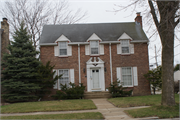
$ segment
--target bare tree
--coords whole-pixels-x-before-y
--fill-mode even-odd
[[[121,9],[116,9],[116,13],[117,12],[121,10],[127,9],[131,7],[131,8],[136,9],[137,6],[146,7],[150,8],[148,10],[150,11],[146,11],[147,21],[149,22],[152,17],[157,31],[155,31],[151,34],[153,35],[157,33],[158,33],[159,36],[161,40],[162,46],[162,95],[161,104],[164,105],[172,106],[175,105],[174,92],[174,76],[173,72],[174,52],[174,41],[177,36],[176,37],[175,31],[180,28],[179,27],[178,25],[180,21],[180,1],[178,0],[169,1],[165,0],[164,1],[160,0],[131,0],[131,2],[129,5],[125,6],[117,6]],[[149,26],[150,29],[152,29],[151,24]],[[152,15],[150,16],[149,17],[149,12]]]
[[[2,8],[0,12],[3,16],[8,18],[8,21],[11,26],[10,33],[13,34],[16,29],[19,28],[21,21],[24,21],[28,30],[29,34],[33,35],[31,39],[35,48],[38,46],[38,42],[40,38],[40,35],[42,31],[43,25],[48,24],[71,24],[76,23],[85,18],[87,13],[88,12],[83,12],[79,9],[76,11],[70,10],[69,7],[67,0],[60,0],[53,3],[53,1],[49,0],[31,0],[33,1],[27,0],[15,0],[11,1],[6,1],[5,4],[4,8]]]

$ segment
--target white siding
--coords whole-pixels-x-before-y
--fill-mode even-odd
[[[56,89],[57,89],[57,81],[59,80],[57,80],[54,85],[53,88]],[[57,70],[53,70],[53,72],[56,71],[53,77],[54,79],[57,74]]]
[[[59,47],[58,46],[54,46],[54,54],[55,56],[59,56]]]
[[[117,54],[121,54],[121,44],[117,44]]]
[[[137,67],[133,67],[133,74],[134,82],[134,86],[138,86],[138,76]]]
[[[89,45],[85,45],[85,55],[90,55],[90,50]]]
[[[104,45],[100,45],[100,55],[104,55]]]
[[[70,82],[73,83],[74,83],[74,69],[70,69]]]

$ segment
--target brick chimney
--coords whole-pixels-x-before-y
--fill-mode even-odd
[[[139,14],[142,12],[138,12],[136,13],[137,15],[135,19],[136,24],[140,25],[138,24],[140,24],[142,28],[142,16]]]
[[[7,18],[3,18],[3,21],[1,23],[2,34],[1,35],[1,60],[2,58],[3,53],[9,53],[8,49],[7,51],[7,46],[8,46],[10,42],[9,41],[9,25],[7,21]]]

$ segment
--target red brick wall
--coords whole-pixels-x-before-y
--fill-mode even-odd
[[[112,65],[113,77],[113,81],[115,81],[117,79],[116,74],[116,67],[137,67],[138,75],[138,86],[133,88],[133,95],[149,95],[150,93],[150,86],[149,82],[145,79],[143,75],[147,73],[149,69],[148,49],[148,47],[147,43],[142,44],[142,43],[138,44],[134,44],[134,54],[126,55],[117,54],[117,51],[116,44],[113,44],[112,47]]]
[[[132,90],[133,88],[133,95],[149,95],[150,93],[150,85],[148,81],[143,77],[144,74],[148,72],[149,68],[148,53],[148,44],[144,44],[140,43],[142,44],[134,44],[134,54],[126,55],[117,54],[117,47],[116,43],[111,45],[112,59],[112,66],[113,80],[114,82],[117,78],[116,73],[116,67],[132,67],[137,66],[138,72],[138,86],[131,88]],[[78,52],[78,47],[79,46],[76,45],[72,46],[72,56],[67,57],[65,58],[54,56],[54,47],[52,46],[43,46],[40,48],[41,52],[41,57],[40,55],[41,60],[44,64],[49,60],[50,60],[52,65],[55,65],[55,69],[74,69],[75,71],[75,83],[77,84],[79,83],[79,79]],[[104,47],[104,55],[100,55],[99,57],[105,62],[104,67],[106,67],[105,78],[105,88],[109,87],[109,85],[111,81],[110,62],[109,49],[109,44],[105,44]],[[91,55],[85,55],[85,45],[80,45],[80,55],[81,77],[81,81],[86,87],[87,85],[87,79],[86,62],[90,59]],[[85,73],[83,70],[85,67]]]

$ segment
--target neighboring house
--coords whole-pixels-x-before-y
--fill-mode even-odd
[[[51,65],[55,65],[54,69],[57,75],[63,74],[61,80],[60,78],[54,86],[53,91],[60,90],[60,83],[64,84],[71,82],[76,84],[83,83],[86,87],[86,92],[101,91],[105,91],[109,87],[112,82],[118,80],[122,82],[124,87],[129,87],[129,89],[133,89],[133,95],[151,95],[149,82],[145,79],[143,75],[148,72],[149,68],[148,51],[148,39],[143,30],[142,29],[142,17],[139,12],[136,17],[135,22],[115,23],[104,23],[82,24],[73,24],[51,25],[44,25],[42,33],[40,40],[40,58],[44,65],[47,61],[51,61]]]
[[[180,70],[176,71],[174,73],[174,81],[176,81],[176,83],[179,79],[180,81]]]

